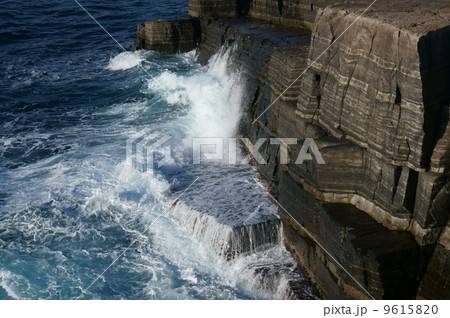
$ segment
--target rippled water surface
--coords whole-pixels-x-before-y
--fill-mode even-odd
[[[175,215],[170,211],[176,197],[196,213],[220,214],[226,227],[222,213],[242,213],[229,219],[247,217],[243,221],[276,218],[275,208],[268,203],[263,190],[253,180],[257,173],[251,166],[194,168],[189,155],[193,137],[234,137],[241,112],[240,97],[244,88],[240,85],[239,75],[226,72],[227,53],[218,54],[204,67],[197,64],[193,52],[180,55],[163,55],[153,52],[124,53],[108,35],[73,1],[4,1],[0,3],[1,43],[0,76],[0,299],[42,298],[47,299],[247,299],[284,297],[287,277],[299,277],[292,259],[280,244],[273,244],[228,261],[216,253],[205,235],[196,235],[190,225],[193,219],[187,208]],[[187,14],[187,1],[128,1],[82,0],[81,4],[128,50],[132,51],[137,24],[153,18],[172,18]],[[153,176],[135,169],[126,162],[126,141],[142,133],[145,128],[171,135],[172,160]],[[188,187],[197,178],[206,191]],[[214,233],[220,236],[227,232],[219,226]],[[122,254],[120,259],[102,275],[103,271]],[[262,275],[272,271],[275,275]]]

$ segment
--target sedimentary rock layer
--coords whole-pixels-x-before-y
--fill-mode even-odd
[[[421,245],[433,244],[437,241],[440,230],[446,224],[450,204],[448,185],[448,150],[450,146],[448,138],[448,126],[449,80],[450,29],[446,25],[450,16],[450,8],[441,6],[438,2],[431,2],[425,7],[414,1],[403,6],[381,2],[362,17],[358,18],[366,6],[352,4],[331,6],[319,12],[313,32],[311,50],[308,62],[309,68],[303,79],[298,104],[297,115],[319,125],[336,138],[350,140],[365,151],[365,168],[369,173],[369,178],[362,179],[363,183],[355,189],[357,193],[395,217],[402,217],[410,221],[409,228]],[[380,213],[371,214],[376,220]]]
[[[394,165],[408,166],[418,171],[426,169],[429,165],[438,132],[446,123],[439,123],[440,115],[450,99],[443,83],[449,82],[450,63],[447,55],[450,50],[449,28],[434,29],[436,23],[428,23],[428,30],[424,24],[420,31],[401,24],[397,26],[392,24],[389,17],[379,16],[370,12],[358,19],[365,7],[354,5],[328,7],[319,13],[313,34],[309,63],[311,67],[305,75],[298,105],[298,114],[304,118],[313,118],[335,136],[347,138]],[[397,11],[398,19],[409,20],[410,10]],[[444,170],[445,166],[437,166],[441,160],[435,158],[433,170]],[[441,145],[440,153],[447,145]],[[435,156],[443,158],[443,154]],[[333,43],[339,35],[339,40]]]
[[[265,20],[292,26],[298,26],[307,28],[311,30],[313,26],[316,14],[316,10],[325,5],[326,1],[296,0],[253,0],[249,15],[253,17],[263,19]]]
[[[224,18],[228,17],[247,16],[288,26],[295,26],[312,30],[314,23],[317,11],[331,4],[348,2],[348,0],[190,0],[188,14],[194,17]],[[356,1],[368,5],[373,1],[365,0]]]
[[[196,17],[234,17],[248,14],[251,4],[251,0],[192,0],[189,1],[188,10],[189,15]]]
[[[183,53],[192,50],[198,43],[200,39],[200,32],[199,21],[196,19],[182,19],[184,20],[160,21],[151,21],[138,25],[137,32],[137,36],[135,42],[135,49],[137,50],[141,49],[150,50],[167,53]]]

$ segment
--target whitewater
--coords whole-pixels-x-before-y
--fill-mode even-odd
[[[204,67],[195,62],[195,52],[177,55],[165,55],[152,52],[132,52],[108,51],[100,46],[96,55],[87,50],[76,50],[62,41],[65,52],[72,50],[77,58],[66,58],[68,53],[58,52],[48,62],[48,44],[39,58],[24,62],[25,51],[17,50],[1,63],[4,73],[3,84],[8,92],[1,100],[0,147],[0,299],[281,299],[289,297],[291,282],[307,282],[282,244],[281,227],[275,206],[268,201],[266,192],[257,183],[257,170],[249,164],[229,165],[224,162],[192,165],[192,137],[239,137],[239,121],[243,115],[241,100],[245,90],[238,74],[228,69],[230,51],[220,51]],[[127,159],[127,141],[141,135],[146,129],[170,136],[170,153],[165,153],[167,164],[151,173],[137,169]],[[303,292],[306,298],[315,298],[314,293],[306,283]],[[176,1],[168,9],[185,4]]]

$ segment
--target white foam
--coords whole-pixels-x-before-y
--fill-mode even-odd
[[[19,282],[20,280],[24,280],[24,276],[17,275],[9,271],[5,270],[0,270],[0,287],[4,289],[8,295],[10,297],[17,300],[24,299],[19,293],[16,289],[20,289],[19,286]]]
[[[111,59],[106,69],[113,71],[117,71],[130,69],[135,67],[139,65],[144,59],[144,55],[141,51],[138,51],[134,52],[123,52]]]
[[[193,268],[187,268],[180,271],[181,277],[182,279],[194,284],[198,284],[198,280],[196,276]]]
[[[178,202],[172,209],[172,215],[181,223],[179,224],[190,233],[210,246],[221,256],[231,259],[245,253],[253,252],[261,248],[270,244],[276,244],[280,242],[279,219],[274,219],[252,224],[233,227],[229,225],[220,223],[216,218],[206,213],[202,213],[191,208],[182,202]]]
[[[123,270],[125,276],[111,275],[107,280],[99,280],[96,284],[108,284],[119,293],[117,286],[126,286],[134,289],[119,296],[165,299],[194,298],[216,299],[253,298],[274,298],[274,291],[253,292],[258,286],[253,264],[261,258],[269,265],[289,257],[279,251],[280,245],[274,246],[272,253],[258,251],[251,255],[240,256],[228,262],[211,251],[208,245],[216,239],[218,248],[224,250],[224,238],[231,237],[235,219],[247,227],[262,221],[266,210],[268,217],[273,214],[267,206],[261,206],[261,200],[267,201],[263,194],[246,196],[254,185],[235,177],[251,167],[230,167],[230,171],[218,167],[208,172],[203,166],[198,172],[187,169],[175,176],[179,181],[140,172],[125,165],[125,140],[145,127],[160,131],[172,130],[177,141],[194,137],[229,137],[235,135],[240,115],[242,88],[238,77],[227,72],[227,52],[214,56],[207,68],[189,67],[193,52],[180,56],[146,61],[145,66],[160,72],[157,78],[165,90],[153,81],[141,93],[151,90],[147,98],[124,102],[108,108],[96,108],[96,116],[116,116],[117,120],[93,126],[83,125],[65,130],[63,140],[72,146],[70,151],[6,172],[9,199],[3,208],[11,214],[1,220],[0,230],[16,230],[1,238],[12,247],[23,242],[49,248],[33,251],[45,260],[51,257],[52,262],[43,263],[36,270],[38,276],[48,275],[46,291],[34,284],[26,290],[27,281],[9,272],[0,272],[0,285],[13,298],[47,298],[77,297],[80,289],[97,277],[99,271],[93,269],[80,279],[79,262],[89,259],[104,259],[97,266],[106,265],[126,247],[132,239],[139,239],[111,270]],[[214,217],[202,216],[194,211],[182,220],[184,226],[191,224],[196,237],[180,229],[178,222],[165,212],[172,198],[182,193],[180,186],[196,173],[201,173],[203,187],[194,186],[181,196],[197,211],[202,210],[194,203],[207,208],[210,201],[214,207],[221,206]],[[122,70],[137,66],[149,53],[121,54],[109,61],[108,70]],[[158,117],[158,121],[146,120],[142,113],[154,106],[172,107],[181,107]],[[81,246],[71,251],[74,261],[65,258],[58,250],[65,240]],[[89,297],[102,298],[102,286],[96,286],[87,292]],[[20,141],[11,137],[0,140],[0,147],[11,147]],[[233,194],[233,206],[226,205],[230,200],[220,192],[234,193],[228,189],[239,189],[246,192]],[[170,64],[184,63],[185,75],[175,74],[167,70],[177,68]],[[123,280],[128,279],[127,272],[136,278],[131,287]],[[197,191],[213,193],[209,199],[198,195]],[[231,214],[234,206],[239,206],[241,214]],[[21,266],[26,266],[27,259],[16,258]],[[180,108],[191,113],[175,116]],[[222,181],[213,180],[218,173],[224,175]],[[257,173],[251,170],[246,178],[250,180]],[[60,286],[71,286],[72,291],[64,291]],[[111,235],[117,236],[117,241],[109,242]],[[257,232],[249,233],[238,233],[254,237]],[[178,194],[172,194],[172,187],[177,188]],[[57,264],[50,274],[50,264]],[[128,122],[138,118],[143,122]]]
[[[153,80],[149,80],[149,87],[150,91],[160,91],[169,105],[182,105],[188,109],[188,114],[183,117],[179,123],[188,129],[188,137],[221,137],[225,138],[232,137],[236,134],[237,125],[242,114],[241,103],[244,88],[239,78],[238,74],[229,73],[227,69],[227,65],[229,61],[229,51],[218,53],[212,57],[206,69],[199,69],[191,75],[181,75],[175,74],[169,71],[165,71]]]

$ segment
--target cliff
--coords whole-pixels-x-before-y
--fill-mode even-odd
[[[441,1],[377,1],[366,11],[370,1],[243,1],[190,0],[189,5],[190,18],[174,21],[152,21],[139,26],[136,47],[174,53],[196,48],[198,61],[204,63],[223,46],[234,48],[230,67],[240,70],[246,90],[244,101],[246,106],[245,133],[255,143],[260,138],[314,138],[326,164],[322,165],[311,159],[299,165],[292,160],[285,165],[280,164],[280,149],[265,143],[259,150],[269,164],[259,166],[261,176],[279,207],[285,245],[297,261],[307,272],[324,298],[358,298],[397,299],[402,298],[449,299],[450,245],[449,213],[450,209],[450,126],[448,122],[450,101],[450,3]],[[291,159],[295,158],[302,147],[298,145],[287,145]]]

